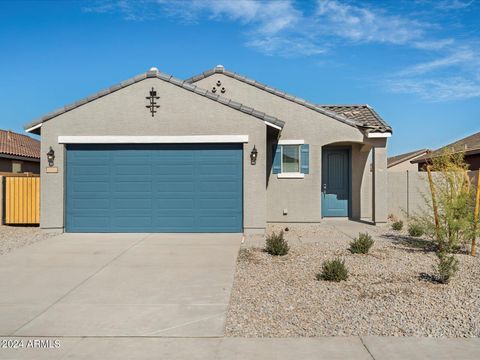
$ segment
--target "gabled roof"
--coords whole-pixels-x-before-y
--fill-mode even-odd
[[[234,109],[263,120],[266,124],[281,129],[285,123],[279,119],[247,106],[224,97],[218,95],[167,74],[159,71],[155,67],[148,71],[101,91],[91,95],[74,103],[65,106],[41,117],[23,126],[27,132],[37,132],[42,123],[81,106],[102,97],[148,78],[156,78],[165,81],[189,91],[217,102]]]
[[[0,130],[0,157],[1,154],[13,156],[25,157],[35,159],[40,159],[40,142],[37,140],[25,135],[16,133],[9,130]]]
[[[415,163],[423,163],[428,161],[429,159],[441,156],[446,149],[449,149],[456,153],[462,152],[466,155],[471,155],[475,154],[480,153],[480,132],[479,132],[454,142],[431,152],[429,152],[425,155],[419,158],[415,159],[410,162]]]
[[[214,68],[192,77],[185,81],[189,83],[194,83],[200,80],[216,74],[222,74],[253,86],[285,99],[291,101],[328,116],[351,126],[361,128],[367,132],[380,132],[378,133],[392,132],[392,128],[376,114],[372,108],[369,107],[372,113],[375,113],[376,121],[364,121],[352,117],[348,117],[338,112],[328,108],[330,105],[317,105],[295,96],[279,90],[242,75],[236,73],[225,69],[223,66],[219,65]]]
[[[360,124],[362,124],[376,128],[380,132],[392,131],[391,127],[386,123],[372,107],[367,104],[356,104],[334,105],[316,104],[320,107],[330,111],[334,112],[347,118],[354,120]]]
[[[417,150],[410,152],[401,154],[391,157],[390,156],[387,160],[387,168],[389,168],[396,165],[401,163],[412,159],[426,153],[429,149],[419,149],[421,150]]]

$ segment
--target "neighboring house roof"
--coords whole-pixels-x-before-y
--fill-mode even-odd
[[[419,150],[418,150],[394,156],[387,159],[387,168],[397,165],[405,161],[407,161],[426,153],[427,153],[428,149],[421,149]]]
[[[261,119],[268,125],[273,125],[281,129],[285,123],[277,118],[264,113],[242,104],[221,96],[215,94],[199,87],[191,84],[186,81],[176,78],[171,75],[160,72],[155,67],[148,71],[113,86],[109,88],[96,93],[74,103],[65,106],[57,110],[45,115],[38,119],[31,122],[23,127],[29,132],[33,132],[39,128],[42,123],[97,99],[136,83],[149,78],[157,78],[182,88],[189,91],[205,97],[237,110]]]
[[[372,108],[367,105],[352,105],[355,106],[359,106],[368,107],[373,115],[367,118],[363,119],[359,117],[346,116],[338,111],[328,108],[333,106],[337,108],[339,106],[329,105],[317,105],[309,102],[303,99],[279,90],[234,72],[226,70],[224,67],[219,65],[198,75],[191,77],[185,81],[189,83],[193,83],[213,75],[216,74],[222,74],[238,80],[285,99],[291,101],[328,116],[351,126],[363,128],[367,132],[378,132],[383,133],[388,132],[392,132],[392,128],[382,119],[375,112]]]
[[[471,155],[480,153],[480,132],[474,134],[454,142],[429,153],[419,158],[415,159],[410,162],[415,163],[426,163],[429,159],[441,156],[446,149],[450,149],[457,153],[462,152],[466,155]]]
[[[25,135],[16,133],[9,130],[0,130],[0,156],[5,155],[13,156],[24,157],[35,159],[40,159],[40,142],[37,140]]]

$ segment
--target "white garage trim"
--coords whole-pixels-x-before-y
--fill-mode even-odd
[[[248,135],[197,135],[193,136],[58,136],[58,144],[128,144],[137,143],[144,144],[167,143],[246,143],[250,140]]]

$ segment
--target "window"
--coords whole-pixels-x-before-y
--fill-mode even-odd
[[[300,145],[281,145],[282,159],[282,166],[281,173],[300,173]]]
[[[21,173],[22,171],[22,162],[12,161],[12,173]]]
[[[280,140],[278,144],[273,144],[273,156],[272,173],[277,175],[278,178],[304,178],[305,174],[309,174],[309,145],[305,144],[303,140]]]

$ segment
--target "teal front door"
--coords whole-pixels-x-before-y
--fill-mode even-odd
[[[350,202],[350,149],[346,148],[324,148],[322,155],[322,217],[345,217],[349,216]]]

